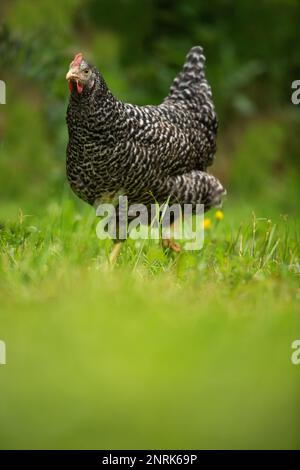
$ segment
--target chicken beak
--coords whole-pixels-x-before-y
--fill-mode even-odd
[[[66,75],[66,80],[70,80],[73,79],[75,80],[79,78],[76,72],[77,72],[77,70],[73,68],[71,68]]]

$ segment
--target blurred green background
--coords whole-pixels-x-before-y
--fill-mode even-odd
[[[233,1],[229,0],[98,0],[0,0],[0,79],[7,83],[7,104],[0,106],[0,339],[7,341],[7,366],[0,366],[0,448],[216,448],[299,448],[300,370],[290,362],[291,342],[300,336],[299,243],[300,160],[299,155],[300,107],[291,103],[291,82],[300,78],[300,3],[296,0]],[[65,176],[65,151],[67,140],[65,117],[69,94],[65,76],[74,54],[80,51],[100,69],[113,93],[122,100],[139,104],[157,104],[164,98],[190,47],[199,44],[205,48],[207,77],[211,85],[220,124],[216,162],[211,170],[227,188],[228,196],[224,207],[225,221],[213,224],[202,253],[168,257],[156,246],[138,247],[128,242],[121,257],[120,268],[108,274],[103,267],[108,246],[96,240],[94,211],[71,195]]]

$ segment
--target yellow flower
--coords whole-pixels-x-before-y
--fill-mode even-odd
[[[210,229],[211,227],[211,219],[207,218],[204,219],[203,227],[204,225],[204,229]]]
[[[224,218],[224,215],[222,211],[221,210],[217,210],[215,213],[215,218],[220,221],[221,220],[225,219]]]

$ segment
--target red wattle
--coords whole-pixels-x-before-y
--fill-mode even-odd
[[[68,82],[68,86],[71,93],[73,89],[73,84],[71,80],[69,80]]]
[[[79,82],[77,82],[77,89],[78,93],[82,93],[83,89],[83,85]]]

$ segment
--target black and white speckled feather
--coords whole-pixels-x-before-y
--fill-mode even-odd
[[[169,198],[170,202],[187,203],[203,203],[206,210],[220,203],[224,190],[220,182],[206,171],[213,161],[216,148],[217,122],[211,91],[204,74],[204,57],[202,48],[198,46],[191,49],[187,57],[183,69],[175,79],[168,95],[159,106],[137,106],[119,101],[112,95],[103,78],[96,68],[82,60],[79,71],[89,70],[89,79],[79,93],[74,85],[71,94],[67,114],[69,141],[67,149],[67,176],[73,190],[81,199],[93,205],[102,200],[112,199],[118,194],[127,195],[129,203],[153,203],[153,196],[157,202],[163,203]]]

